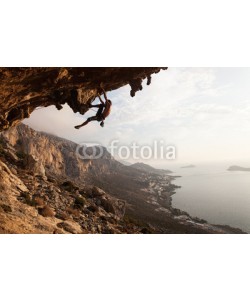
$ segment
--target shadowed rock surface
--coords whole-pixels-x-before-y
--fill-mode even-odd
[[[147,84],[151,84],[151,75],[167,68],[152,67],[128,68],[85,68],[48,68],[45,67],[41,68],[0,68],[0,131],[6,129],[15,125],[25,118],[28,118],[35,108],[55,105],[59,111],[66,102],[72,109],[76,113],[84,114],[89,109],[89,105],[95,98],[98,92],[102,93],[101,86],[107,91],[111,91],[128,84],[132,87],[130,94],[133,97],[137,91],[142,90],[142,81],[147,78]]]

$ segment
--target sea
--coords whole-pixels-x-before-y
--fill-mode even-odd
[[[204,219],[213,224],[228,225],[239,228],[248,233],[250,233],[250,172],[238,171],[227,171],[228,167],[234,163],[225,163],[210,163],[208,164],[198,164],[192,168],[182,168],[181,166],[168,168],[174,171],[173,175],[182,177],[177,178],[173,183],[181,187],[182,188],[177,189],[172,202],[173,207],[178,208],[187,212],[192,216]],[[246,164],[241,163],[241,167],[250,167],[250,162]]]

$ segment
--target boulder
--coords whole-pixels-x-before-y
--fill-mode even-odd
[[[102,197],[97,198],[95,203],[98,205],[103,207],[106,212],[114,214],[116,217],[121,218],[124,216],[126,208],[126,202],[122,200],[109,196],[102,196]]]
[[[5,163],[3,163],[0,159],[0,190],[3,192],[5,189],[9,194],[10,192],[10,190],[15,190],[15,194],[19,194],[16,188],[21,191],[23,192],[27,192],[28,190],[26,186],[23,182],[23,181],[18,178],[15,174],[14,175]]]
[[[101,189],[95,186],[92,188],[92,195],[93,197],[97,197],[102,196],[107,194]]]
[[[82,233],[82,229],[81,229],[80,225],[72,221],[68,220],[69,221],[62,222],[57,224],[57,227],[61,228],[66,231],[73,234],[78,234]]]

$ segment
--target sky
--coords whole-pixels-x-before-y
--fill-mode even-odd
[[[36,130],[48,132],[73,141],[77,143],[98,143],[108,148],[113,140],[119,140],[118,145],[130,147],[133,142],[140,146],[151,146],[155,143],[164,147],[175,146],[175,159],[170,160],[155,158],[144,160],[140,157],[137,161],[131,158],[125,159],[131,162],[141,161],[156,166],[166,166],[170,164],[193,164],[228,161],[235,163],[243,161],[250,162],[250,68],[169,68],[168,70],[152,75],[152,84],[148,87],[144,81],[142,91],[137,92],[135,97],[130,98],[130,87],[126,86],[108,93],[108,98],[112,100],[113,105],[111,114],[105,121],[105,127],[101,128],[97,122],[93,122],[79,130],[74,129],[74,126],[80,124],[88,117],[95,114],[93,110],[84,115],[76,114],[66,105],[60,112],[54,106],[38,109],[23,122]]]

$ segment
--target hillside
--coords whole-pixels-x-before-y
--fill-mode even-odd
[[[33,130],[22,124],[0,134],[0,232],[5,233],[233,233],[237,233],[242,231],[232,228],[208,224],[203,220],[192,218],[185,212],[172,208],[171,197],[177,187],[172,182],[171,176],[153,173],[126,166],[114,160],[105,148],[102,158],[96,159],[80,159],[76,153],[77,144],[55,136]]]
[[[151,166],[147,164],[143,163],[137,163],[130,165],[131,168],[135,168],[135,169],[154,174],[164,175],[165,173],[165,175],[173,173],[173,172],[169,170],[159,169],[154,168]]]

